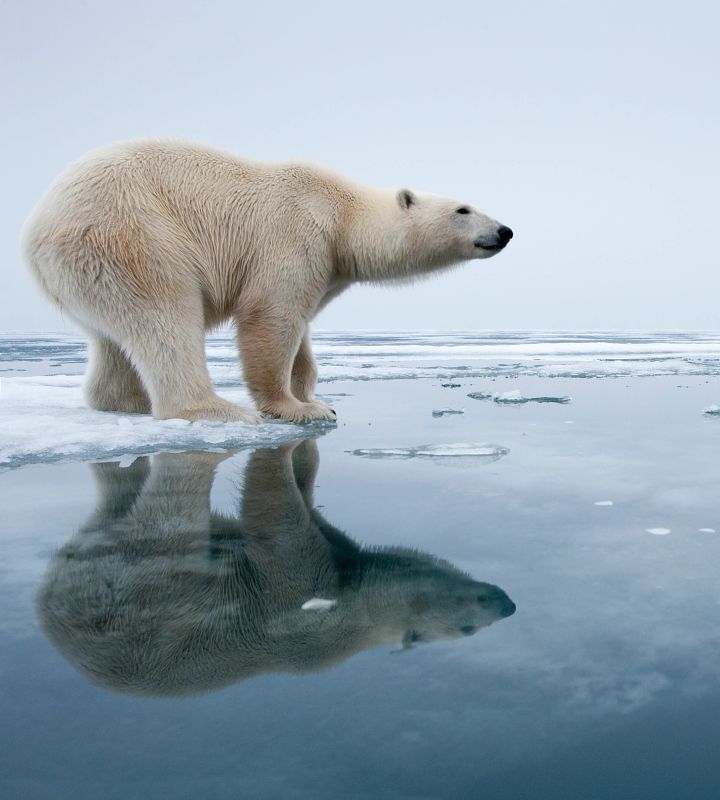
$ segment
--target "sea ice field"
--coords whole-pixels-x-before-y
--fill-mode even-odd
[[[714,332],[319,332],[313,338],[320,373],[318,396],[338,411],[338,425],[192,423],[88,410],[81,395],[86,352],[82,337],[7,333],[0,336],[0,612],[0,797],[45,800],[190,798],[401,800],[459,798],[626,800],[716,799],[720,777],[717,749],[720,708],[720,333]],[[230,332],[207,337],[209,369],[221,396],[248,403]]]

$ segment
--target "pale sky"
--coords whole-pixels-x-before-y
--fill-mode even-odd
[[[447,329],[720,328],[720,275],[718,251],[720,155],[720,6],[710,2],[462,2],[265,3],[168,1],[142,2],[0,0],[0,47],[3,114],[0,243],[5,289],[0,296],[0,330],[72,330],[33,285],[18,257],[18,236],[23,220],[57,173],[87,150],[119,139],[149,136],[186,137],[256,159],[274,161],[296,158],[321,163],[364,183],[445,194],[480,207],[516,231],[506,251],[493,259],[473,262],[414,286],[395,289],[355,287],[317,318],[315,328]]]

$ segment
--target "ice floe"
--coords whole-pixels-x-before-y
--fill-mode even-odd
[[[0,468],[15,467],[30,463],[69,460],[103,460],[129,453],[140,454],[164,450],[206,449],[210,447],[239,447],[278,444],[307,434],[315,426],[300,426],[271,420],[258,426],[207,421],[191,423],[181,419],[157,420],[148,415],[99,412],[86,407],[82,393],[82,375],[46,375],[46,376],[3,378],[0,396]],[[243,404],[250,403],[246,392],[238,388],[221,392],[226,399]]]
[[[594,502],[594,505],[600,507],[606,507],[613,506],[614,502],[611,500],[600,500]]]
[[[568,396],[526,396],[518,390],[509,390],[511,391],[488,393],[479,391],[468,393],[466,396],[472,399],[484,401],[491,400],[499,404],[518,405],[529,403],[547,403],[566,404],[570,402],[572,398]]]
[[[720,405],[711,405],[704,408],[703,411],[704,414],[714,416],[720,416]]]
[[[465,413],[464,409],[443,408],[441,409],[436,409],[432,411],[432,417],[441,417],[451,415],[461,415]]]
[[[472,400],[492,400],[493,395],[486,392],[469,392],[468,397]]]
[[[354,455],[369,458],[402,458],[406,459],[418,457],[439,459],[454,458],[475,458],[490,461],[495,461],[510,453],[509,449],[498,445],[490,444],[453,443],[451,444],[421,445],[416,447],[404,448],[378,448],[356,449],[348,452]]]
[[[320,598],[313,598],[307,601],[301,606],[301,610],[328,610],[337,605],[337,600]]]
[[[524,395],[518,390],[513,390],[494,394],[493,393],[492,398],[495,403],[504,404],[546,403],[566,404],[570,402],[571,398],[567,396],[533,396],[529,397]]]
[[[667,535],[671,533],[671,529],[660,527],[655,527],[653,528],[647,528],[644,530],[648,533],[659,536]]]

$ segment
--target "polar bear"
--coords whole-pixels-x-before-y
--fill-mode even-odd
[[[317,370],[311,349],[309,322],[326,304],[355,282],[379,283],[411,279],[470,259],[490,257],[506,247],[513,231],[468,205],[433,195],[365,187],[319,167],[302,163],[264,164],[191,143],[157,140],[122,142],[90,153],[64,171],[33,211],[22,232],[24,257],[43,290],[86,331],[91,346],[86,385],[87,402],[98,410],[148,413],[160,418],[209,419],[257,423],[263,414],[297,422],[335,418],[335,412],[314,398]],[[204,331],[228,320],[235,321],[245,381],[259,411],[239,407],[220,398],[213,389],[205,361]]]
[[[475,580],[447,562],[422,552],[392,547],[364,548],[325,520],[312,503],[319,458],[315,441],[307,440],[253,452],[241,480],[242,496],[237,514],[220,515],[211,511],[210,496],[215,468],[227,453],[177,453],[137,459],[129,468],[112,463],[90,465],[99,487],[98,507],[86,524],[53,558],[36,600],[41,624],[53,645],[95,685],[132,694],[162,696],[197,694],[268,672],[308,672],[330,667],[367,648],[389,643],[408,649],[434,640],[466,637],[514,613],[515,605],[500,587]]]

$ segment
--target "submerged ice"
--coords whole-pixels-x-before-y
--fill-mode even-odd
[[[464,457],[468,457],[491,461],[497,460],[510,452],[508,448],[493,444],[452,443],[448,444],[422,445],[406,448],[364,448],[346,451],[354,455],[369,458],[402,458],[406,459],[418,457],[441,459]]]
[[[568,404],[572,399],[567,396],[535,396],[527,397],[517,390],[498,393],[492,395],[493,402],[504,404],[546,403]]]
[[[466,396],[472,399],[484,401],[491,400],[498,404],[517,405],[529,403],[547,403],[566,404],[570,402],[572,398],[565,396],[551,396],[547,395],[539,396],[527,396],[523,394],[518,390],[511,390],[511,391],[488,393],[479,391],[468,393]]]
[[[451,415],[461,415],[465,413],[463,409],[455,409],[447,407],[440,409],[436,409],[432,411],[432,417],[441,417]]]

